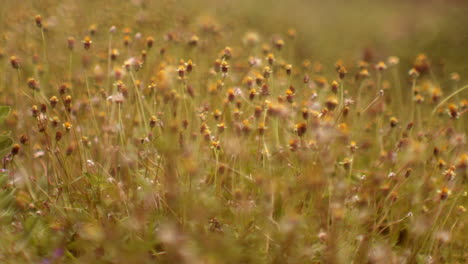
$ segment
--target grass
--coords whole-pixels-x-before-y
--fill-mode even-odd
[[[109,1],[111,8],[98,1],[43,1],[30,2],[8,1],[0,8],[4,37],[0,44],[0,118],[4,132],[0,137],[2,168],[0,175],[0,262],[5,263],[465,263],[468,257],[466,245],[468,189],[467,109],[466,53],[451,34],[463,23],[462,3],[415,5],[400,3],[402,24],[418,21],[420,14],[409,15],[417,8],[440,23],[434,30],[432,22],[416,24],[409,32],[391,27],[397,5],[369,6],[369,18],[382,19],[382,23],[362,25],[353,15],[366,1],[355,4],[303,3],[294,0],[287,6],[301,17],[307,17],[305,10],[336,11],[330,32],[313,22],[302,22],[284,15],[285,4],[238,2],[215,3],[207,0],[199,4],[192,1]],[[419,40],[408,44],[398,34],[416,34]],[[348,24],[358,29],[343,31]],[[350,37],[349,43],[337,40]]]

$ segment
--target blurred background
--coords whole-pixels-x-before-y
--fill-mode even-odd
[[[138,29],[143,35],[150,34],[161,40],[168,32],[182,28],[188,32],[199,32],[200,27],[208,31],[212,31],[219,35],[219,45],[228,45],[235,46],[236,42],[240,43],[246,28],[262,33],[261,40],[268,42],[275,33],[285,37],[288,28],[294,28],[297,33],[295,48],[296,55],[302,59],[318,60],[331,67],[339,59],[356,61],[364,56],[370,56],[372,60],[384,59],[391,55],[403,58],[401,62],[410,64],[417,54],[424,53],[435,63],[443,65],[446,72],[458,71],[463,78],[468,72],[468,0],[412,0],[374,1],[366,0],[344,1],[332,0],[324,1],[302,0],[275,1],[271,0],[142,0],[108,0],[104,1],[88,0],[66,0],[60,1],[46,0],[24,1],[3,0],[0,6],[0,23],[1,33],[0,50],[4,53],[16,53],[18,49],[27,54],[41,48],[22,45],[32,38],[39,38],[33,20],[35,14],[41,14],[46,20],[49,44],[65,47],[66,39],[70,34],[80,40],[88,31],[89,26],[94,24],[98,30],[106,32],[111,25],[115,25],[120,29],[127,27]]]

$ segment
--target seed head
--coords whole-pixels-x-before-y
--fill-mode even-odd
[[[11,155],[14,156],[18,154],[20,150],[20,148],[21,148],[19,144],[14,144],[11,150]]]
[[[61,131],[57,131],[55,135],[55,139],[57,142],[61,140],[62,136],[62,132]]]
[[[75,45],[75,38],[70,36],[71,37],[68,37],[67,41],[67,45],[69,50],[73,50]]]
[[[39,82],[33,78],[28,78],[27,83],[30,89],[38,91],[40,87],[39,84]]]
[[[20,137],[20,142],[21,144],[26,145],[29,141],[29,139],[27,135],[26,134],[22,134]]]
[[[37,26],[37,27],[42,28],[43,24],[42,23],[42,19],[41,15],[36,15],[35,18],[35,22]]]
[[[10,62],[11,66],[15,69],[19,69],[20,67],[20,60],[15,56],[11,56],[10,58]]]
[[[306,133],[307,129],[307,124],[302,122],[303,123],[297,123],[295,126],[295,132],[299,135],[297,136],[301,137]]]
[[[285,67],[286,73],[287,75],[291,75],[292,71],[292,65],[291,64],[287,64]]]

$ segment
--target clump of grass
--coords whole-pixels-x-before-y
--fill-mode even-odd
[[[302,56],[296,41],[302,33],[294,28],[272,35],[247,29],[238,34],[213,18],[203,17],[194,22],[183,16],[170,27],[152,27],[123,18],[113,25],[102,17],[65,34],[51,25],[53,16],[33,15],[25,29],[35,26],[41,31],[26,30],[27,42],[18,36],[10,41],[11,56],[2,70],[1,102],[10,106],[13,111],[5,120],[5,128],[16,143],[2,139],[0,146],[5,144],[0,175],[0,236],[0,260],[6,263],[370,263],[462,263],[466,258],[466,221],[468,162],[466,143],[467,87],[459,74],[445,75],[426,54],[415,54],[415,58],[379,57],[375,59],[367,53],[355,60],[340,59],[336,64],[309,60]],[[22,47],[42,48],[42,55],[28,53]],[[165,14],[159,14],[155,22],[164,23]],[[75,45],[76,39],[82,39],[82,46]]]

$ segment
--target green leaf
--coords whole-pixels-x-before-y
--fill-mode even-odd
[[[0,119],[6,118],[10,113],[11,109],[9,106],[0,106]]]

